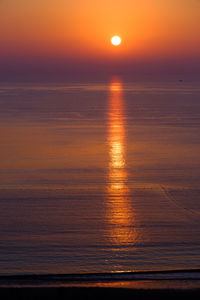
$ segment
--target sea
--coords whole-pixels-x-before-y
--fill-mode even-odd
[[[157,271],[200,269],[200,83],[186,81],[146,82],[124,81],[116,76],[106,81],[47,83],[0,83],[0,90],[0,275],[121,273],[126,272]]]

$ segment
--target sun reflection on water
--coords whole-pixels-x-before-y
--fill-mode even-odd
[[[132,206],[130,201],[129,190],[127,184],[128,174],[126,168],[125,152],[126,142],[125,121],[123,93],[123,88],[121,82],[118,80],[114,80],[110,85],[109,108],[109,126],[108,133],[109,155],[108,185],[107,215],[109,231],[109,240],[116,245],[125,245],[132,244],[136,241],[135,218]]]

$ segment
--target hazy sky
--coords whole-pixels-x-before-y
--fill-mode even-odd
[[[35,75],[39,73],[47,74],[51,73],[70,76],[70,74],[95,72],[109,72],[130,73],[134,71],[143,73],[148,72],[150,75],[150,68],[164,72],[190,73],[196,75],[200,73],[200,0],[194,0],[98,0],[0,0],[0,62],[2,66],[0,73],[1,78],[12,76]],[[116,34],[122,37],[121,47],[113,47],[110,42],[110,38]]]

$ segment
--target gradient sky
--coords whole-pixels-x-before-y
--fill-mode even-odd
[[[109,0],[96,1],[91,0],[0,0],[0,62],[2,66],[0,73],[0,79],[10,77],[32,75],[39,73],[47,74],[52,73],[61,75],[92,72],[118,72],[131,74],[133,70],[137,73],[151,73],[150,69],[163,73],[188,73],[199,76],[200,70],[200,0]],[[122,37],[121,47],[113,47],[110,42],[110,38],[116,34]]]

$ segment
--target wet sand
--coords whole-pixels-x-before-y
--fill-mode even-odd
[[[146,290],[142,289],[138,290],[131,289],[109,288],[82,288],[78,287],[64,288],[65,287],[55,288],[50,287],[48,288],[1,288],[0,293],[1,299],[7,300],[8,299],[19,299],[23,300],[34,299],[75,299],[76,296],[79,299],[89,299],[87,298],[96,299],[108,299],[111,297],[123,297],[126,299],[148,299],[152,298],[157,299],[168,299],[172,297],[177,299],[181,299],[185,296],[187,300],[190,296],[193,299],[199,299],[200,295],[200,289],[179,290],[177,289],[162,290],[158,289],[152,290]]]

